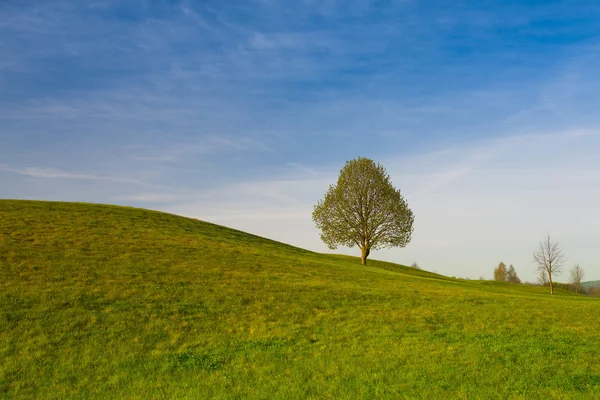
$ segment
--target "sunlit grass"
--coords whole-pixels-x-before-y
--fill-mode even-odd
[[[71,203],[0,201],[0,397],[13,398],[298,398],[503,398],[600,398],[600,301],[563,292],[551,297],[547,289],[483,281],[462,281],[393,264],[373,261],[365,268],[353,257],[321,255],[204,222],[139,209]]]

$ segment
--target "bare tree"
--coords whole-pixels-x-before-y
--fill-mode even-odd
[[[541,286],[546,286],[546,285],[548,282],[547,275],[545,271],[546,270],[538,270],[538,274],[537,281]]]
[[[575,288],[577,293],[579,293],[581,288],[581,281],[583,280],[584,276],[585,275],[583,270],[579,265],[575,265],[570,271],[570,282]]]
[[[417,269],[421,269],[419,265],[415,262],[413,262],[413,264],[411,266],[412,268]]]
[[[561,249],[560,249],[558,241],[554,242],[551,239],[549,235],[541,242],[540,241],[538,249],[533,253],[534,261],[537,265],[537,270],[541,273],[547,274],[550,287],[551,294],[554,294],[552,276],[553,274],[557,275],[562,272],[562,266],[564,262],[564,255]]]

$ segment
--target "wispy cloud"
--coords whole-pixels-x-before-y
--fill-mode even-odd
[[[313,175],[315,175],[319,173],[314,169],[300,163],[291,162],[287,162],[286,164],[296,170],[301,172],[306,173]]]
[[[88,174],[75,173],[53,168],[42,168],[36,167],[16,168],[0,167],[0,170],[39,179],[65,179],[88,180],[98,180],[116,182],[133,183],[134,181],[129,179]]]
[[[141,155],[135,155],[134,159],[142,161],[161,162],[175,162],[184,160],[187,158],[197,156],[217,156],[233,152],[249,152],[272,153],[276,151],[260,141],[249,137],[236,137],[232,138],[213,136],[209,136],[199,139],[192,139],[186,143],[175,143],[166,146],[162,149],[156,149],[152,147],[143,146],[135,146],[141,148],[135,151]]]

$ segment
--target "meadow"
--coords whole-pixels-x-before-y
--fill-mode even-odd
[[[358,258],[315,253],[209,223],[148,210],[91,204],[0,200],[0,398],[161,399],[374,399],[378,398],[437,399],[600,399],[600,300],[560,290],[552,297],[545,288],[486,281],[459,280],[399,265],[369,260],[369,266],[361,266]]]

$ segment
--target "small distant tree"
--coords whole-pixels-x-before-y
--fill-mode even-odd
[[[411,266],[412,268],[417,269],[421,269],[419,265],[415,262],[413,262],[413,264]]]
[[[584,276],[585,275],[583,270],[579,265],[575,265],[570,271],[570,282],[573,286],[578,294],[579,292],[580,294],[581,286],[581,281],[583,280]]]
[[[497,281],[505,282],[507,273],[506,266],[503,262],[499,262],[501,263],[494,269],[494,280]]]
[[[506,275],[506,281],[512,283],[516,284],[520,284],[521,282],[520,278],[519,278],[515,269],[513,265],[511,264],[508,269]]]
[[[341,170],[336,184],[331,185],[324,198],[318,202],[313,211],[313,220],[321,231],[321,239],[331,249],[335,249],[340,245],[349,247],[358,246],[361,250],[361,264],[366,265],[368,256],[372,250],[387,247],[404,247],[410,242],[413,229],[414,216],[400,192],[392,186],[391,180],[384,167],[369,158],[360,158],[348,161]]]
[[[553,242],[549,234],[545,239],[540,242],[538,248],[534,253],[533,258],[537,266],[537,270],[546,274],[547,274],[551,294],[554,294],[552,276],[560,274],[562,271],[562,266],[564,262],[564,255],[561,249],[560,249],[558,241]]]
[[[537,281],[539,285],[544,286],[546,286],[548,283],[547,275],[545,271],[543,270],[539,270],[538,273]]]

